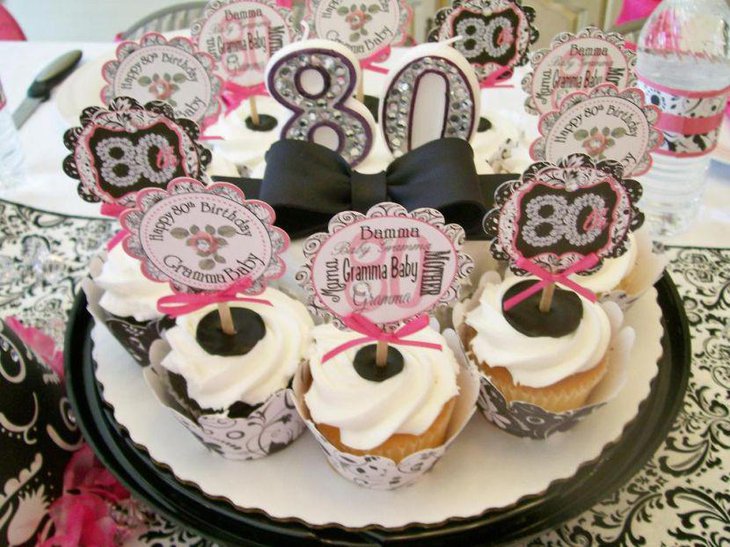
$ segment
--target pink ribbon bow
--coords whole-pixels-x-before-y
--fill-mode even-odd
[[[484,80],[480,84],[480,88],[495,88],[499,87],[508,88],[512,88],[515,86],[512,84],[502,83],[498,84],[497,82],[500,77],[511,70],[511,67],[507,66],[503,66],[491,74]]]
[[[126,210],[126,207],[115,203],[106,203],[106,202],[101,205],[101,214],[118,219],[122,212]],[[126,229],[120,229],[107,243],[107,250],[110,251],[120,243],[129,233]]]
[[[241,86],[232,82],[228,81],[224,84],[221,96],[222,100],[226,108],[226,116],[234,110],[245,100],[253,96],[264,96],[268,95],[265,84],[263,83],[252,86]]]
[[[521,258],[516,261],[516,266],[540,278],[542,280],[507,300],[503,305],[503,309],[507,311],[551,283],[561,284],[570,288],[590,301],[595,303],[596,299],[595,294],[586,288],[571,280],[567,276],[574,273],[591,268],[598,263],[599,259],[595,253],[586,256],[561,273],[555,274],[539,266],[527,259]]]
[[[365,336],[354,339],[338,346],[324,355],[322,362],[326,362],[337,355],[355,346],[371,342],[383,341],[393,345],[402,345],[420,347],[431,349],[441,350],[442,346],[438,344],[415,340],[404,340],[403,338],[420,331],[427,327],[429,323],[428,316],[422,315],[408,322],[393,333],[384,332],[375,324],[360,314],[351,314],[343,319],[343,323],[350,329]]]
[[[249,277],[245,277],[235,282],[225,289],[219,292],[213,293],[192,294],[190,293],[178,293],[160,298],[157,303],[157,308],[159,312],[174,318],[196,311],[210,304],[217,303],[222,303],[231,301],[255,303],[273,306],[269,300],[247,297],[240,297],[237,293],[242,292],[250,288],[253,283]]]
[[[387,68],[375,66],[375,63],[381,63],[386,61],[390,57],[391,51],[391,46],[387,46],[377,51],[368,57],[360,61],[361,69],[383,74],[387,74],[389,72]]]

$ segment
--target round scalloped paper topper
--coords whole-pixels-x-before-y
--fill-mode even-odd
[[[528,95],[525,101],[525,109],[532,114],[542,114],[556,109],[565,96],[576,91],[589,89],[605,83],[610,83],[622,89],[634,86],[637,80],[635,72],[636,54],[626,47],[624,37],[617,33],[605,33],[596,27],[589,27],[576,34],[566,32],[558,34],[553,40],[549,48],[542,49],[533,53],[530,60],[532,70],[526,74],[522,81],[522,88]]]
[[[205,168],[211,160],[211,152],[196,142],[200,128],[193,120],[176,119],[171,106],[165,102],[153,101],[143,106],[131,97],[117,97],[110,102],[107,109],[100,107],[87,107],[80,116],[81,126],[68,129],[64,135],[64,144],[72,153],[64,159],[63,170],[70,177],[79,180],[78,193],[85,201],[114,203],[126,206],[133,204],[135,194],[140,190],[151,187],[166,188],[168,183],[176,178],[185,176],[199,178],[204,176]]]
[[[602,84],[586,92],[575,92],[565,97],[558,109],[544,114],[540,119],[538,126],[541,136],[533,142],[529,152],[533,160],[555,163],[570,154],[585,153],[595,161],[612,160],[622,163],[625,176],[638,176],[648,172],[652,163],[651,152],[661,145],[663,138],[656,126],[660,113],[656,106],[645,104],[643,92],[637,88],[619,89],[612,84]]]
[[[404,44],[408,36],[407,32],[413,15],[411,6],[407,0],[307,0],[307,15],[313,26],[312,30],[315,37],[334,41],[346,46],[362,61],[390,47]]]
[[[123,242],[125,252],[141,261],[143,274],[154,281],[169,282],[175,292],[218,292],[245,278],[251,279],[251,287],[242,292],[257,294],[264,290],[268,279],[275,279],[284,274],[285,266],[279,255],[289,246],[289,239],[284,231],[274,226],[275,216],[272,208],[266,203],[256,200],[246,200],[242,191],[230,183],[217,183],[206,187],[202,182],[189,178],[180,178],[171,182],[166,190],[156,189],[144,190],[137,195],[136,207],[123,212],[120,219],[122,225],[130,234]]]
[[[271,57],[283,47],[291,43],[300,35],[294,27],[293,14],[290,10],[280,5],[274,0],[211,0],[206,6],[201,19],[191,26],[191,35],[199,50],[209,53],[218,61],[218,69],[225,80],[242,87],[253,87],[264,83],[266,66]]]
[[[183,37],[174,37],[168,41],[162,34],[152,32],[144,35],[139,41],[124,41],[117,47],[116,58],[104,64],[102,74],[107,83],[101,91],[101,99],[106,104],[116,97],[129,96],[142,103],[154,100],[165,101],[173,107],[176,116],[191,119],[205,126],[214,122],[221,110],[220,97],[222,82],[215,74],[216,64],[212,56],[197,49],[191,40]]]
[[[365,214],[349,211],[340,213],[331,219],[328,233],[313,234],[304,244],[305,264],[295,278],[307,290],[310,311],[321,316],[332,316],[337,320],[357,313],[386,330],[394,330],[401,323],[457,298],[460,286],[473,269],[473,260],[461,251],[465,238],[464,229],[455,224],[445,224],[443,215],[435,209],[421,208],[408,213],[404,207],[394,203],[382,203],[374,206]]]
[[[641,186],[637,181],[623,178],[623,170],[618,162],[606,161],[595,163],[585,154],[574,154],[560,161],[557,165],[545,162],[533,163],[518,180],[509,181],[499,186],[495,194],[495,207],[484,218],[484,228],[488,237],[492,238],[491,251],[495,259],[511,261],[512,270],[521,271],[515,263],[522,259],[526,259],[553,273],[562,272],[585,257],[594,254],[600,259],[621,256],[626,250],[626,243],[629,233],[642,225],[644,217],[635,205],[641,196]]]
[[[533,8],[524,6],[519,0],[454,0],[451,6],[440,9],[435,15],[435,26],[429,33],[429,41],[443,41],[459,36],[463,39],[452,44],[472,65],[481,82],[492,76],[508,77],[514,67],[524,65],[527,61],[530,46],[536,42],[540,35],[534,27],[535,12]]]

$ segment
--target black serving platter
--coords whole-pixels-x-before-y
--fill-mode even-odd
[[[180,482],[168,471],[153,463],[147,454],[133,445],[115,421],[101,398],[95,378],[90,333],[94,321],[86,310],[86,297],[80,292],[71,311],[65,347],[65,363],[68,394],[84,436],[99,458],[135,496],[145,501],[162,515],[203,536],[224,545],[299,545],[318,544],[369,545],[403,543],[423,545],[467,544],[498,545],[515,541],[554,527],[586,510],[616,490],[633,476],[654,453],[665,437],[681,406],[689,376],[691,353],[687,322],[681,300],[669,275],[665,273],[655,286],[663,316],[663,353],[650,395],[641,405],[637,416],[625,429],[619,441],[606,447],[599,458],[582,466],[573,477],[552,483],[545,493],[524,498],[514,505],[502,509],[490,510],[477,517],[454,520],[431,526],[412,526],[396,530],[369,529],[349,530],[338,527],[309,527],[304,522],[274,520],[259,512],[241,512],[225,501],[212,499],[193,486]],[[324,493],[312,492],[312,503]]]

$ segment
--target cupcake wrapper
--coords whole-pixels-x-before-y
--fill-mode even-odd
[[[150,352],[151,365],[143,371],[145,380],[161,404],[169,409],[174,415],[208,450],[230,460],[252,460],[261,458],[277,452],[290,444],[302,434],[305,428],[304,424],[294,407],[294,397],[291,389],[282,389],[274,393],[255,410],[245,418],[230,418],[225,412],[204,414],[196,418],[175,399],[170,388],[166,370],[159,363],[171,349],[164,339],[155,342]]]
[[[513,435],[534,439],[545,439],[555,433],[569,430],[587,416],[610,401],[620,392],[626,381],[629,355],[635,339],[634,330],[630,327],[621,327],[623,320],[623,314],[619,306],[612,302],[601,303],[608,316],[611,326],[611,341],[608,351],[608,367],[605,376],[592,391],[585,405],[577,409],[559,413],[548,411],[536,405],[521,401],[507,402],[503,394],[490,380],[486,375],[480,372],[480,391],[478,401],[478,407],[486,419],[499,428]],[[497,282],[500,278],[498,274],[491,272],[482,277],[479,288],[472,299],[458,304],[454,309],[453,320],[458,333],[463,334],[465,314],[476,306],[483,289],[487,282]]]
[[[86,295],[88,304],[87,309],[97,322],[106,326],[110,332],[122,345],[141,367],[149,366],[149,352],[152,345],[155,341],[160,339],[164,331],[174,326],[174,320],[168,317],[163,317],[159,319],[148,321],[137,321],[130,317],[119,317],[105,310],[99,303],[104,293],[103,289],[94,282],[93,277],[98,276],[103,265],[103,259],[95,257],[90,264],[90,270],[92,274],[92,278],[87,278],[82,281],[82,288]]]
[[[657,282],[662,275],[668,263],[667,255],[655,253],[652,248],[653,243],[646,227],[635,232],[637,247],[637,262],[631,273],[623,283],[622,289],[617,289],[601,294],[599,298],[600,302],[614,302],[620,307],[622,311],[626,311],[651,287]]]
[[[390,490],[414,483],[433,467],[444,454],[447,448],[464,428],[476,410],[475,404],[479,393],[479,380],[476,368],[466,360],[455,332],[447,329],[443,334],[456,356],[460,366],[460,373],[457,379],[460,390],[448,428],[446,442],[441,446],[416,452],[397,463],[391,459],[379,456],[357,456],[338,450],[321,434],[312,420],[304,402],[304,396],[311,382],[309,366],[306,361],[300,366],[294,378],[293,386],[296,409],[324,451],[331,467],[345,478],[360,486],[380,490]]]

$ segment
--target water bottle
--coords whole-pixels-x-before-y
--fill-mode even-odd
[[[639,204],[654,235],[661,239],[674,236],[687,230],[698,215],[711,153],[715,147],[724,115],[730,76],[730,60],[729,37],[730,10],[725,0],[664,0],[655,10],[642,29],[638,44],[637,76],[648,101],[656,106],[663,112],[657,125],[664,135],[664,144],[653,155],[653,165],[649,172],[639,179],[644,186],[644,194]]]
[[[24,175],[23,168],[23,158],[22,147],[17,130],[15,126],[8,108],[5,94],[2,87],[2,83],[0,81],[0,190],[8,189],[18,184],[22,181]]]

